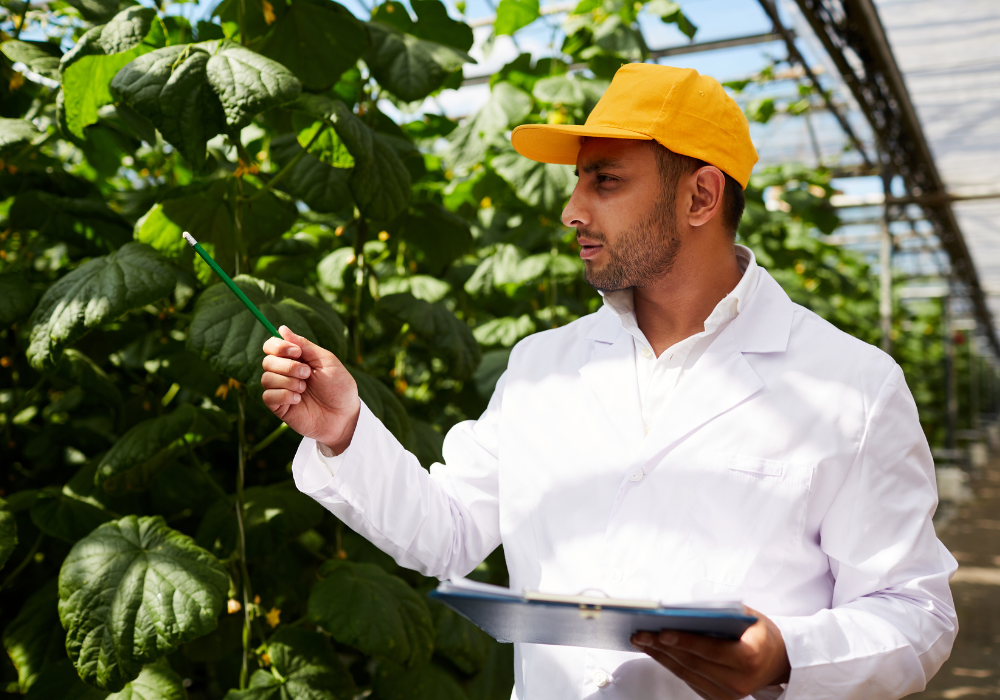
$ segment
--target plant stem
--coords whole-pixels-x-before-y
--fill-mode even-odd
[[[244,623],[242,637],[243,646],[242,663],[240,675],[240,690],[247,689],[251,631],[250,608],[250,583],[246,560],[246,542],[244,522],[244,509],[245,505],[244,484],[246,458],[248,449],[245,428],[245,394],[241,386],[237,398],[239,416],[237,421],[239,446],[238,459],[238,470],[236,486],[236,511],[239,533],[239,558],[244,617]]]
[[[245,0],[240,0],[239,5],[239,27],[241,42],[243,46],[248,46],[248,39],[246,35],[245,18]]]
[[[288,425],[285,423],[281,423],[277,428],[261,441],[254,446],[250,451],[251,455],[258,453],[270,445],[288,429]]]
[[[357,269],[355,275],[355,301],[351,319],[351,333],[353,340],[356,363],[360,365],[362,361],[361,316],[361,306],[363,297],[364,279],[364,244],[367,236],[368,228],[367,220],[363,217],[359,217],[356,230],[355,245],[355,254]]]
[[[27,566],[33,559],[45,537],[44,533],[40,532],[31,548],[24,558],[19,564],[6,578],[0,586],[0,590],[7,588],[14,580]]]
[[[269,191],[294,168],[297,163],[305,156],[309,149],[329,125],[325,125],[317,130],[305,147],[301,150],[284,166],[271,178],[267,182],[264,186],[251,196],[245,199],[245,201],[252,201],[259,198]]]

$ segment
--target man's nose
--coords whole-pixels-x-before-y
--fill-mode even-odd
[[[562,224],[568,227],[585,227],[589,225],[589,218],[586,213],[586,209],[583,205],[582,198],[580,191],[580,183],[578,182],[569,200],[564,208],[561,217]]]

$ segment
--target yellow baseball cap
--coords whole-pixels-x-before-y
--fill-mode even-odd
[[[745,189],[758,155],[750,138],[748,122],[739,106],[715,79],[701,75],[696,70],[642,63],[629,63],[617,71],[610,85],[583,125],[526,124],[515,128],[510,139],[516,151],[529,159],[546,163],[575,164],[584,137],[593,137],[655,140],[671,151],[705,161],[731,176]]]

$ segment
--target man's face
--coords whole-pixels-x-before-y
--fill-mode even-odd
[[[578,183],[562,215],[564,225],[576,228],[581,257],[585,262],[587,282],[596,289],[606,291],[648,286],[670,270],[679,248],[674,208],[675,190],[666,188],[651,142],[627,139],[587,138],[577,158]]]

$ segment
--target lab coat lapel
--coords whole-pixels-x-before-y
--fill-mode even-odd
[[[579,370],[581,378],[594,397],[599,408],[592,414],[605,420],[617,437],[632,451],[637,447],[644,437],[643,424],[639,397],[632,336],[621,327],[620,320],[613,313],[605,312],[605,318],[596,326],[587,339],[593,346],[591,358]]]
[[[723,329],[690,370],[681,379],[662,414],[656,418],[642,451],[642,457],[647,460],[653,459],[701,426],[753,396],[765,385],[740,352],[733,327],[730,323]]]

